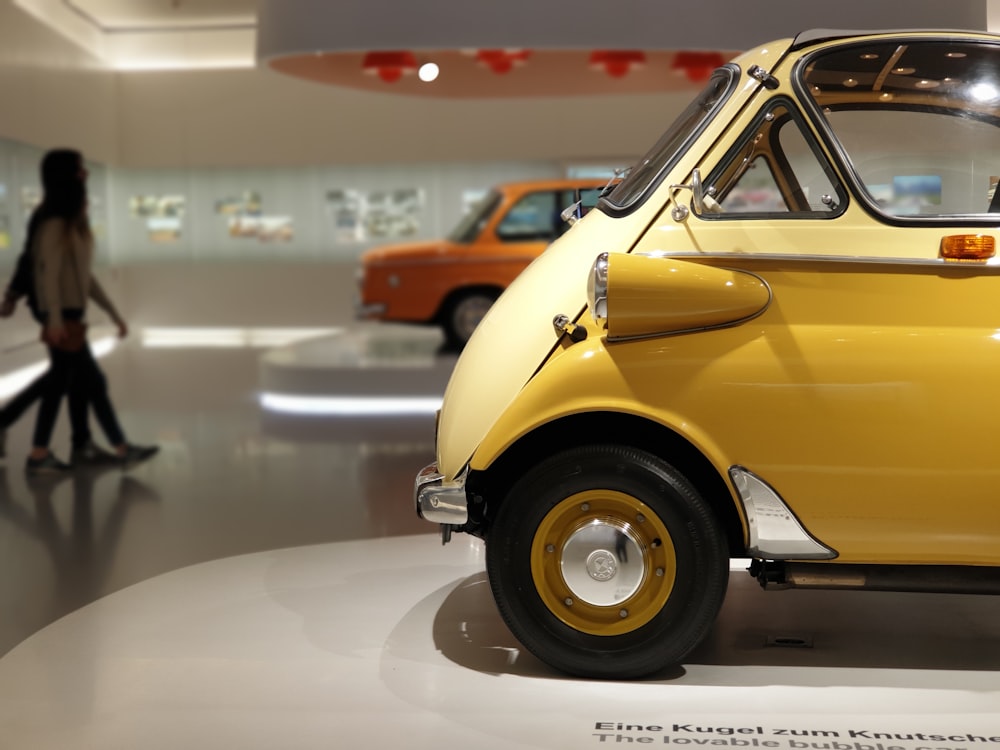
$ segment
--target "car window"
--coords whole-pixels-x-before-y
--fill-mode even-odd
[[[564,211],[575,204],[575,218],[580,219],[596,206],[599,198],[604,189],[603,186],[567,189],[560,192],[559,202],[560,210]],[[570,221],[563,220],[556,230],[561,237],[572,225]]]
[[[845,162],[847,172],[858,182],[858,194],[871,209],[901,220],[963,216],[986,221],[1000,171],[1000,92],[996,72],[1000,67],[1000,45],[944,38],[876,41],[819,52],[800,63],[801,79],[800,89],[813,104],[813,115]]]
[[[711,199],[706,202],[705,218],[728,218],[756,215],[764,217],[809,218],[836,216],[843,207],[845,193],[814,139],[808,136],[802,120],[786,100],[778,99],[769,103],[709,177],[705,186]]]
[[[930,112],[906,111],[854,111],[830,112],[826,117],[854,167],[864,190],[881,211],[896,216],[908,216],[986,213],[989,209],[991,196],[1000,172],[1000,129],[993,124]]]
[[[563,207],[557,204],[558,193],[553,191],[544,191],[526,194],[515,203],[497,225],[496,234],[503,241],[550,241],[556,238],[558,228],[562,221],[560,214]]]
[[[459,223],[448,236],[448,240],[456,243],[467,244],[472,243],[479,235],[482,230],[502,201],[502,196],[497,190],[491,190],[477,203],[468,211]]]
[[[669,169],[684,152],[690,143],[712,119],[732,93],[739,76],[736,67],[726,66],[715,71],[706,86],[673,123],[648,153],[637,163],[631,167],[623,179],[602,201],[602,205],[613,213],[624,213],[637,207],[665,177]]]

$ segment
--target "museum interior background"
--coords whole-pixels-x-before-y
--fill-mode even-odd
[[[859,600],[842,591],[806,599],[808,607],[767,599],[769,636],[817,632],[837,636],[826,650],[772,649],[765,664],[707,658],[672,683],[607,685],[565,679],[519,652],[492,603],[478,540],[468,536],[442,547],[435,528],[413,513],[414,472],[433,459],[433,413],[382,419],[312,418],[271,413],[258,401],[271,341],[240,339],[233,348],[143,346],[148,331],[257,330],[353,330],[357,257],[373,245],[443,236],[484,189],[504,180],[565,176],[627,166],[647,150],[701,85],[701,64],[673,69],[679,52],[711,53],[712,60],[810,28],[1000,28],[999,0],[872,0],[678,3],[667,0],[0,0],[0,276],[5,282],[20,250],[26,217],[39,197],[38,160],[49,147],[74,146],[88,157],[99,275],[131,324],[131,337],[102,361],[129,437],[162,445],[158,458],[130,471],[79,471],[52,487],[23,472],[32,419],[10,431],[0,478],[0,748],[389,747],[372,736],[403,736],[400,746],[585,747],[596,721],[703,719],[708,724],[826,727],[825,710],[866,727],[896,711],[900,723],[990,721],[996,713],[996,619],[987,605],[936,607],[900,594]],[[420,88],[413,75],[391,84],[361,71],[366,50],[435,51],[467,72],[456,94],[445,65],[437,87]],[[0,379],[45,356],[36,325],[23,313],[0,323]],[[735,606],[727,637],[743,647],[741,618],[766,595],[744,571],[733,571]],[[589,65],[590,52],[644,49],[648,65],[619,77]],[[527,63],[504,74],[474,64],[474,49],[530,48]],[[415,368],[399,368],[408,389],[423,378],[441,391],[455,356],[432,352],[431,378]],[[918,623],[922,638],[899,643],[899,622]],[[63,419],[53,447],[65,452],[69,430]],[[421,346],[425,331],[405,330]]]
[[[588,43],[663,50],[691,45],[727,54],[811,26],[867,27],[948,24],[973,29],[987,25],[987,2],[950,3],[946,13],[934,3],[839,3],[835,15],[789,2],[762,14],[735,2],[679,11],[641,0],[626,3],[556,2],[541,8],[520,0],[478,6],[471,16],[466,3],[438,0],[411,9],[392,2],[282,2],[183,3],[170,0],[124,3],[113,0],[4,0],[0,13],[0,275],[10,268],[20,246],[23,223],[38,192],[37,163],[44,149],[65,144],[81,149],[90,161],[101,271],[135,326],[330,326],[351,322],[356,258],[365,248],[391,241],[443,236],[474,197],[495,182],[626,166],[646,150],[698,86],[697,77],[652,67],[616,79],[586,65]],[[277,72],[256,56],[309,44],[333,51],[408,46],[468,51],[466,47],[523,46],[547,47],[580,56],[558,87],[574,95],[532,94],[529,64],[502,77],[483,67],[467,98],[409,95],[357,70],[366,88],[324,84]],[[35,335],[26,318],[0,328],[0,346],[7,348]],[[274,30],[258,39],[258,11]],[[652,93],[641,84],[655,76],[665,83]],[[637,24],[629,16],[657,20]],[[501,96],[489,90],[503,82]],[[388,13],[399,22],[381,23]],[[724,16],[740,23],[717,23]]]

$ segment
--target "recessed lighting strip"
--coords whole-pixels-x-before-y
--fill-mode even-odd
[[[142,346],[148,348],[267,348],[287,345],[322,336],[335,334],[341,329],[335,328],[190,328],[145,328],[142,332]]]
[[[386,416],[410,416],[433,415],[441,408],[442,397],[412,396],[304,396],[266,392],[260,394],[260,404],[265,410],[290,414],[365,417]]]

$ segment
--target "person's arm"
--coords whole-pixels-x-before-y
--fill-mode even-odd
[[[20,295],[8,286],[5,291],[3,299],[0,303],[0,317],[6,318],[11,316],[15,310]]]
[[[41,224],[39,228],[36,249],[36,283],[40,299],[48,315],[46,326],[46,338],[52,343],[58,343],[64,335],[60,281],[61,268],[66,250],[65,244],[69,241],[65,224],[62,220],[50,219]]]
[[[90,277],[89,296],[115,323],[119,330],[119,336],[123,338],[127,335],[128,329],[126,323],[101,285],[95,276],[91,273]]]

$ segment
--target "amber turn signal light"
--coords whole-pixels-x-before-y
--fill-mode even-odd
[[[941,257],[947,261],[984,261],[995,256],[995,238],[990,235],[953,235],[942,238],[941,247]]]

